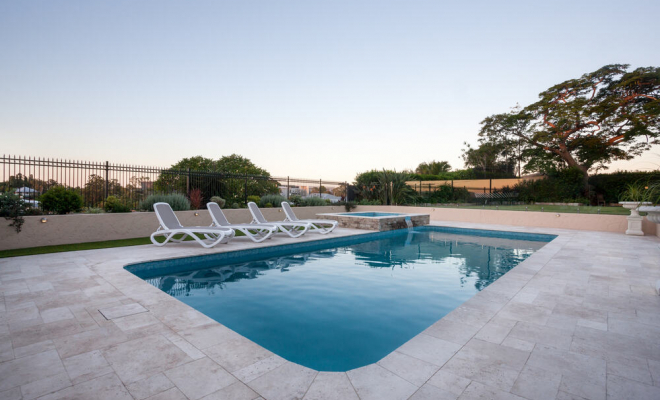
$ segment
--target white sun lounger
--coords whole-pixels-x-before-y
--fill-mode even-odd
[[[248,202],[248,207],[253,217],[253,221],[250,223],[257,224],[265,224],[274,225],[281,231],[293,238],[299,237],[306,233],[310,228],[312,224],[305,222],[276,221],[267,221],[261,212],[256,203],[252,202]]]
[[[202,246],[206,248],[210,248],[220,243],[227,243],[235,234],[233,230],[227,228],[194,226],[190,227],[186,227],[182,226],[169,204],[162,202],[154,203],[154,210],[159,221],[160,225],[150,238],[153,244],[159,246],[163,246],[169,242],[182,242],[187,236],[191,237]],[[155,236],[165,236],[165,241],[161,243],[155,240]],[[181,234],[184,236],[179,239],[175,239],[174,236]],[[204,239],[197,235],[202,234]]]
[[[213,221],[212,227],[230,228],[235,231],[239,231],[243,233],[253,241],[259,243],[271,237],[278,231],[278,227],[273,224],[235,224],[229,223],[219,205],[214,202],[210,202],[206,204]]]
[[[338,225],[338,221],[329,220],[321,219],[304,219],[302,220],[297,217],[288,202],[282,202],[281,205],[285,213],[286,217],[285,221],[296,222],[306,222],[311,224],[310,232],[317,232],[322,234],[326,234],[332,232]]]

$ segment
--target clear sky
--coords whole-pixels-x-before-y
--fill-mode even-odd
[[[32,1],[0,0],[0,153],[119,162],[166,167],[184,157],[199,155],[216,158],[238,152],[274,174],[334,180],[354,179],[355,173],[374,168],[414,168],[420,161],[447,160],[453,167],[461,167],[462,142],[476,143],[480,120],[491,114],[505,112],[517,103],[528,105],[547,87],[611,63],[627,63],[635,67],[660,65],[660,0],[614,1],[372,1],[144,1]],[[653,153],[617,168],[643,169],[660,165],[660,148]]]

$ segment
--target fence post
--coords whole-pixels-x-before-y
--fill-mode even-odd
[[[246,207],[248,203],[248,174],[246,171],[245,178],[244,195],[245,201]]]
[[[105,205],[105,198],[106,200],[108,196],[109,186],[109,181],[108,183],[109,177],[109,161],[106,161],[105,166],[105,183],[104,198],[103,202]]]
[[[320,178],[319,183],[319,198],[322,199],[322,181]]]
[[[490,178],[489,181],[489,193],[493,194],[492,193],[492,178]]]
[[[190,187],[191,173],[190,168],[187,168],[186,183],[186,194],[189,194],[190,192]]]
[[[290,178],[291,177],[287,176],[287,195],[286,197],[288,201],[290,197]]]

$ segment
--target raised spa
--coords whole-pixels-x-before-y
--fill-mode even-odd
[[[551,240],[554,236],[447,228],[428,226],[409,230],[398,230],[223,253],[130,265],[126,269],[158,288],[287,360],[321,371],[345,371],[377,362],[490,284]]]
[[[430,214],[399,213],[377,212],[350,212],[346,213],[327,213],[317,214],[317,217],[324,219],[331,219],[339,222],[339,226],[345,228],[374,230],[379,231],[386,231],[428,225],[430,222]]]

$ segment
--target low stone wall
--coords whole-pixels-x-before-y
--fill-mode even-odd
[[[405,216],[389,216],[375,217],[355,216],[335,214],[319,214],[318,218],[333,220],[338,222],[340,227],[354,229],[374,230],[379,231],[385,231],[409,228],[405,220],[409,216],[413,226],[421,226],[430,224],[430,218],[428,214],[420,215],[416,214]]]
[[[55,245],[134,238],[147,237],[157,229],[159,224],[154,213],[150,212],[136,212],[132,213],[104,214],[86,214],[31,216],[25,217],[25,223],[21,232],[17,234],[12,228],[8,227],[9,221],[0,217],[0,250]],[[207,226],[211,224],[212,220],[207,210],[175,212],[183,225],[194,226]],[[344,210],[343,206],[324,206],[322,207],[297,207],[293,209],[299,218],[316,218],[316,213],[340,212]],[[231,223],[249,223],[252,219],[248,209],[229,209],[223,211]],[[261,209],[268,220],[283,220],[285,216],[281,208]],[[40,223],[42,217],[47,219],[46,223]]]
[[[506,225],[580,230],[625,233],[627,226],[626,216],[620,215],[586,214],[498,210],[452,208],[444,207],[435,208],[431,207],[387,206],[358,206],[356,211],[402,212],[409,213],[421,213],[430,214],[431,221],[454,221],[501,225]],[[646,235],[660,235],[660,229],[657,229],[657,224],[651,222],[644,218],[642,229]]]

